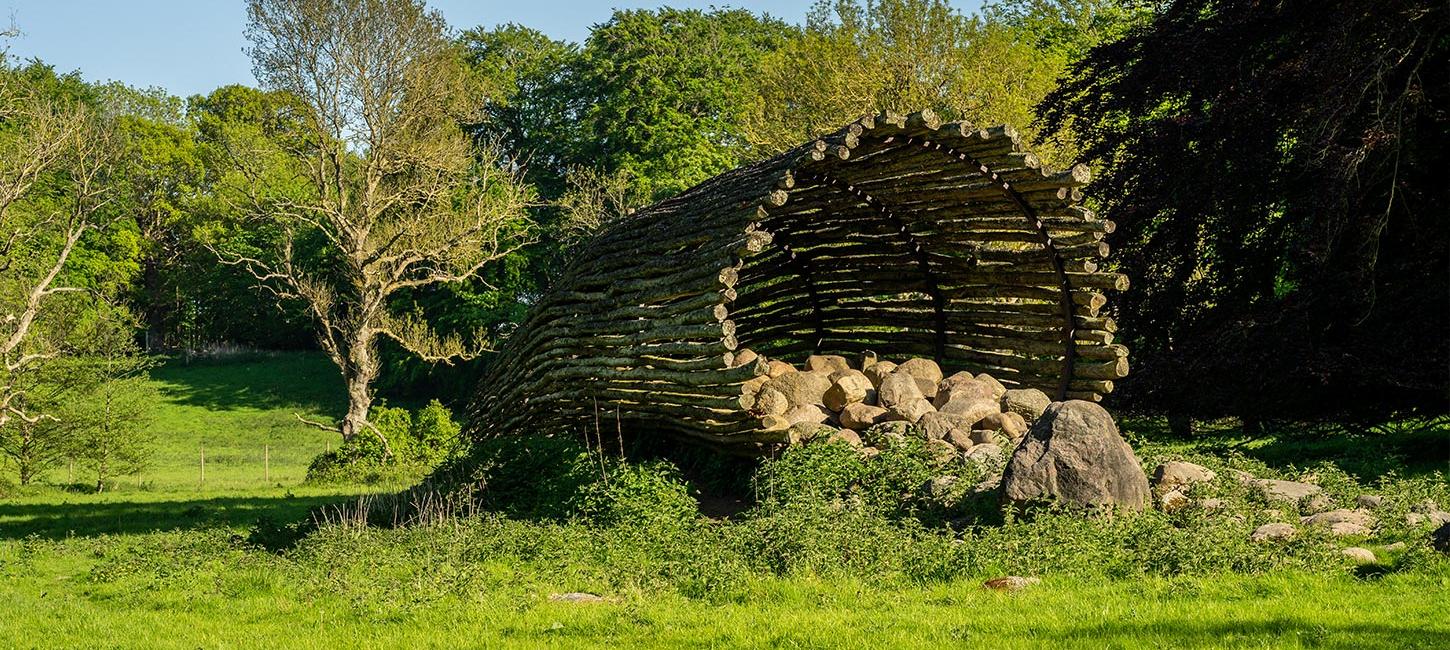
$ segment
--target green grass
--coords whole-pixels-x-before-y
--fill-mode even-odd
[[[1245,532],[1264,515],[1244,505],[1245,521],[1169,520],[1159,515],[1088,524],[1061,516],[1017,529],[988,528],[964,534],[965,544],[937,534],[905,531],[892,523],[828,513],[789,513],[741,523],[706,523],[672,532],[493,518],[424,529],[370,530],[330,527],[279,553],[265,550],[248,540],[257,521],[296,522],[316,507],[389,487],[302,485],[308,462],[337,438],[297,422],[293,414],[326,419],[342,409],[335,370],[319,355],[279,355],[186,365],[175,360],[152,373],[165,398],[153,423],[159,451],[138,487],[131,476],[100,495],[67,489],[64,466],[48,475],[46,485],[0,502],[0,648],[370,647],[706,647],[911,648],[966,647],[1450,647],[1450,619],[1443,614],[1450,562],[1425,548],[1423,533],[1396,528],[1385,537],[1354,542],[1373,547],[1385,564],[1356,571],[1336,555],[1340,543],[1312,535],[1280,548],[1248,544]],[[1252,441],[1223,426],[1188,441],[1163,439],[1152,422],[1128,421],[1123,426],[1145,457],[1234,457],[1264,471],[1292,472],[1326,462],[1367,485],[1392,474],[1423,477],[1415,485],[1442,494],[1444,428],[1409,427],[1344,437],[1292,430]],[[981,580],[1010,572],[1041,576],[1044,582],[1015,595],[986,591]],[[548,594],[577,590],[601,593],[608,603],[550,603]],[[1349,499],[1362,488],[1323,470],[1320,475],[1340,482],[1335,498]],[[263,446],[271,448],[271,481],[262,480]],[[198,456],[203,444],[207,454],[206,482],[199,481]],[[1407,551],[1385,552],[1390,541],[1407,541]]]
[[[333,544],[326,555],[275,555],[245,549],[211,533],[175,533],[81,540],[0,544],[0,594],[8,614],[0,619],[0,647],[133,647],[156,648],[237,647],[361,648],[384,647],[805,647],[809,648],[1072,647],[1431,648],[1450,644],[1450,618],[1444,616],[1445,575],[1394,574],[1374,579],[1288,572],[1262,576],[1143,577],[1124,581],[1054,575],[1016,595],[985,591],[977,578],[924,583],[803,574],[750,579],[720,599],[690,598],[669,590],[630,587],[602,593],[610,601],[593,605],[549,602],[549,594],[587,588],[571,572],[550,572],[546,561],[433,566],[423,552],[407,570],[371,561],[368,553],[345,554]]]

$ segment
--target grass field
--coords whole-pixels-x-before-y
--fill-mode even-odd
[[[154,467],[100,495],[66,489],[63,466],[44,485],[0,502],[0,648],[370,647],[923,647],[1232,647],[1407,648],[1450,647],[1450,618],[1444,614],[1450,575],[1443,560],[1398,561],[1374,571],[1282,569],[1261,573],[1207,572],[1104,577],[1091,572],[1101,545],[1051,549],[1088,570],[1042,573],[1043,582],[1017,594],[992,593],[979,585],[994,572],[925,580],[903,570],[860,571],[811,568],[723,573],[705,592],[679,586],[713,582],[711,566],[689,566],[697,555],[651,557],[649,543],[573,525],[528,521],[401,530],[326,529],[293,549],[272,553],[246,541],[257,520],[296,521],[318,505],[388,488],[301,484],[309,459],[333,442],[333,435],[297,423],[294,412],[313,417],[336,413],[341,406],[334,372],[324,359],[310,355],[285,355],[206,364],[167,364],[153,373],[166,398],[153,426],[161,442]],[[1277,467],[1331,461],[1368,483],[1390,468],[1401,474],[1443,471],[1444,428],[1409,428],[1348,440],[1307,433],[1249,441],[1230,430],[1213,431],[1198,440],[1144,443],[1147,453],[1170,451],[1247,455]],[[607,602],[588,604],[550,602],[549,594],[578,590],[602,594]],[[262,480],[262,445],[270,449],[271,481]],[[199,480],[199,449],[207,453],[206,482]],[[1129,435],[1143,435],[1152,425],[1128,422]],[[852,544],[887,544],[868,535]]]

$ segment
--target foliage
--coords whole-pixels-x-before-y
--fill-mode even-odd
[[[64,411],[62,417],[71,419],[70,454],[94,475],[96,491],[104,491],[107,481],[117,476],[138,473],[150,462],[156,439],[149,428],[159,397],[146,372],[153,362],[140,354],[132,338],[133,323],[111,319],[97,319],[86,324],[85,333],[88,340],[85,362],[93,376],[93,387]]]
[[[1253,419],[1343,416],[1377,418],[1404,408],[1443,414],[1450,349],[1446,273],[1450,231],[1435,219],[1448,208],[1435,176],[1450,149],[1444,115],[1450,81],[1444,64],[1450,39],[1445,4],[1416,0],[1384,3],[1371,11],[1354,1],[1253,3],[1183,0],[1164,4],[1151,22],[1097,48],[1072,68],[1069,81],[1044,100],[1041,125],[1046,134],[1067,137],[1104,171],[1089,189],[1118,228],[1108,238],[1134,287],[1117,302],[1117,315],[1135,358],[1134,380],[1123,384],[1133,405],[1207,417],[1238,415]]]
[[[742,127],[744,138],[766,151],[777,152],[835,129],[862,115],[887,110],[905,113],[929,107],[950,120],[965,120],[985,126],[1003,124],[1027,127],[1034,104],[1054,88],[1057,77],[1092,44],[1119,32],[1139,15],[1112,0],[1075,0],[1067,2],[1020,0],[988,5],[980,16],[965,16],[942,0],[819,0],[810,12],[804,32],[764,59]],[[1036,153],[1053,162],[1065,162],[1072,152],[1044,146]]]
[[[398,478],[419,475],[452,457],[458,450],[460,428],[446,407],[434,399],[415,414],[404,408],[379,405],[372,408],[368,419],[377,432],[359,435],[347,440],[335,450],[326,452],[314,458],[307,471],[307,481],[317,483],[358,482],[368,484],[393,481]]]

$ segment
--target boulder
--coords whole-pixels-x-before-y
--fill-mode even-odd
[[[943,501],[948,499],[952,494],[959,480],[958,476],[948,475],[944,475],[931,478],[922,486],[922,490],[932,499],[938,501]]]
[[[1016,440],[1022,437],[1026,432],[1028,427],[1022,416],[1016,413],[1009,412],[1005,413],[1000,412],[987,415],[976,423],[973,428],[995,431],[999,431],[1010,439]]]
[[[963,454],[963,460],[967,465],[990,471],[1002,467],[1006,458],[1006,454],[1001,447],[990,443],[974,445]]]
[[[1348,536],[1357,537],[1363,537],[1368,536],[1372,533],[1369,528],[1354,522],[1343,521],[1333,523],[1328,526],[1330,533],[1335,536],[1342,537]]]
[[[1051,404],[1013,453],[1004,473],[1003,497],[1008,503],[1019,504],[1042,501],[1057,501],[1087,508],[1120,508],[1141,511],[1149,504],[1150,492],[1147,478],[1131,448],[1122,438],[1111,416],[1099,405],[1082,399]]]
[[[938,407],[952,399],[993,399],[992,388],[986,383],[976,380],[970,373],[959,372],[942,380],[938,387],[938,391],[934,399],[934,404]]]
[[[789,400],[783,393],[772,387],[764,387],[756,396],[753,411],[761,415],[782,415],[791,408]]]
[[[1306,483],[1282,480],[1266,479],[1253,479],[1252,484],[1258,488],[1267,497],[1272,500],[1278,500],[1292,502],[1297,504],[1301,499],[1319,493],[1323,489],[1319,486]]]
[[[897,367],[895,363],[882,360],[862,369],[863,372],[875,387],[879,389],[885,378],[893,374]]]
[[[858,431],[862,431],[877,423],[882,422],[888,413],[887,409],[858,402],[844,406],[840,413],[839,420],[844,427]]]
[[[1213,512],[1218,511],[1223,509],[1224,505],[1223,501],[1218,498],[1210,498],[1201,500],[1198,504],[1200,508],[1206,511]]]
[[[803,366],[806,371],[819,371],[829,373],[840,370],[850,370],[849,362],[843,356],[835,355],[810,355]]]
[[[731,367],[738,367],[745,366],[756,361],[760,356],[749,348],[742,348],[735,351],[732,360]]]
[[[977,380],[985,383],[993,390],[993,399],[1000,400],[1006,393],[1006,387],[990,375],[986,373],[981,373],[976,376]]]
[[[583,592],[569,592],[567,593],[553,593],[549,595],[549,600],[553,602],[580,603],[597,603],[604,602],[607,600],[599,595]]]
[[[913,358],[899,365],[896,370],[896,374],[905,374],[914,378],[923,397],[930,399],[936,395],[940,384],[943,378],[943,374],[938,364],[933,360],[922,358]]]
[[[877,387],[878,404],[888,409],[899,404],[924,398],[916,381],[910,374],[895,372],[883,379]]]
[[[1151,482],[1153,486],[1163,490],[1169,490],[1181,486],[1187,486],[1210,481],[1217,476],[1215,472],[1197,464],[1180,461],[1168,461],[1158,466],[1153,472]]]
[[[1276,522],[1262,525],[1256,528],[1250,535],[1250,540],[1256,542],[1284,540],[1291,538],[1295,535],[1295,528],[1291,525],[1287,523]]]
[[[958,449],[965,452],[973,448],[974,443],[969,435],[963,429],[953,429],[946,434],[944,439]]]
[[[935,412],[930,403],[924,398],[918,398],[896,404],[888,408],[889,413],[888,417],[916,424],[926,414]]]
[[[798,444],[827,439],[839,431],[833,427],[823,424],[806,421],[792,423],[786,433],[789,444]]]
[[[1301,501],[1299,505],[1301,513],[1308,515],[1324,512],[1333,509],[1334,505],[1331,499],[1324,492],[1320,492],[1311,495]]]
[[[876,391],[867,377],[858,371],[848,370],[845,374],[841,375],[823,395],[823,404],[833,411],[842,411],[847,404],[874,401]]]
[[[1337,509],[1300,518],[1303,525],[1320,526],[1331,526],[1342,523],[1349,523],[1366,530],[1375,526],[1377,522],[1374,516],[1364,510]]]
[[[982,429],[973,429],[970,434],[971,441],[975,444],[995,444],[1001,447],[1007,446],[1009,442],[1000,432]]]
[[[1033,388],[1025,389],[1012,389],[1005,391],[1001,398],[1001,407],[1004,412],[1013,412],[1022,416],[1027,423],[1032,423],[1038,418],[1051,402],[1050,398],[1041,390]],[[993,389],[984,382],[980,382],[988,391]]]
[[[843,443],[857,449],[862,448],[864,444],[860,436],[856,431],[849,429],[841,429],[830,435],[827,440],[834,443]]]
[[[1349,547],[1341,550],[1340,554],[1354,563],[1361,565],[1377,563],[1377,558],[1371,550],[1361,547]]]
[[[806,404],[792,407],[782,415],[786,421],[793,425],[805,423],[810,424],[822,424],[830,420],[831,414],[822,407],[814,404]]]
[[[863,440],[870,446],[880,448],[888,447],[905,442],[908,437],[914,434],[919,434],[911,423],[900,421],[888,421],[872,425],[863,432]]]
[[[1000,413],[999,407],[996,401],[985,399],[952,399],[943,404],[938,411],[961,417],[965,421],[971,422],[974,428],[983,428],[974,425],[990,415]]]
[[[970,429],[970,423],[966,423],[962,418],[949,414],[945,414],[933,411],[922,416],[917,423],[924,431],[928,439],[945,439],[952,430]]]
[[[1360,508],[1372,510],[1379,509],[1384,503],[1383,497],[1378,495],[1363,494],[1356,497],[1356,506]]]
[[[960,452],[950,443],[944,440],[932,439],[928,439],[925,444],[925,450],[935,465],[941,466],[954,461]]]
[[[791,372],[772,379],[766,384],[765,388],[772,388],[781,392],[793,407],[822,404],[824,394],[831,386],[827,375],[815,372]]]
[[[768,361],[767,371],[767,375],[772,378],[776,378],[787,374],[797,372],[796,368],[790,364],[776,359],[772,359]]]

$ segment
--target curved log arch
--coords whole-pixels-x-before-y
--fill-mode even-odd
[[[1126,277],[1098,270],[1112,225],[1080,206],[1085,167],[1056,173],[1042,168],[1009,127],[978,129],[964,123],[943,123],[927,110],[913,115],[871,115],[784,154],[721,174],[671,199],[641,210],[583,244],[562,276],[494,356],[469,409],[469,434],[477,436],[523,428],[591,427],[597,409],[619,410],[620,418],[738,452],[755,453],[787,440],[780,427],[748,412],[767,366],[761,359],[741,364],[740,348],[796,362],[809,353],[855,354],[870,350],[887,357],[933,356],[949,370],[987,371],[1009,385],[1037,387],[1061,398],[1098,399],[1127,373],[1127,349],[1112,342],[1116,325],[1101,314],[1105,291],[1126,289]]]

